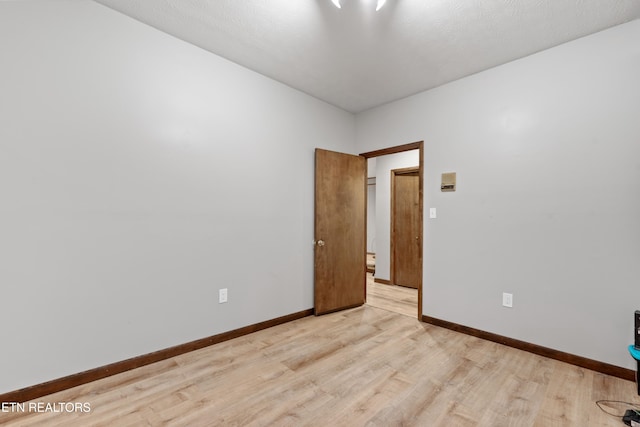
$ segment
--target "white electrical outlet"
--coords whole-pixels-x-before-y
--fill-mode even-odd
[[[219,303],[226,303],[228,300],[228,292],[227,288],[223,288],[225,289],[219,289]]]
[[[503,293],[503,297],[502,304],[504,307],[508,307],[512,308],[513,306],[513,294],[509,293]]]

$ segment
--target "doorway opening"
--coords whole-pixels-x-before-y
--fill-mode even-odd
[[[385,176],[375,176],[374,183],[376,187],[383,184],[389,188],[388,193],[376,194],[376,204],[388,204],[388,211],[381,209],[387,216],[375,217],[375,223],[382,224],[386,223],[388,231],[383,228],[382,236],[368,234],[367,240],[367,270],[374,270],[368,274],[365,291],[370,290],[384,294],[391,306],[397,306],[400,311],[391,309],[398,312],[408,309],[401,299],[411,300],[411,291],[415,302],[415,292],[412,288],[417,288],[417,304],[413,310],[419,320],[422,315],[422,278],[423,264],[422,260],[423,246],[423,194],[424,168],[423,141],[407,144],[360,154],[360,156],[382,163],[381,157],[396,154],[417,151],[417,165],[413,164],[411,168],[381,169]],[[404,192],[412,192],[417,189],[416,199],[403,202],[411,204],[413,208],[399,206],[393,207],[391,190],[394,186],[404,188]],[[404,227],[398,228],[398,217],[405,217],[410,210],[414,218],[409,218],[412,224],[410,228]],[[372,221],[368,215],[368,228],[372,226]],[[372,209],[372,204],[367,202],[367,210]],[[379,200],[380,194],[389,200]],[[373,194],[369,188],[368,195]]]

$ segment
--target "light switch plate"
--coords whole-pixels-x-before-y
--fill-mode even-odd
[[[503,300],[502,305],[505,307],[513,308],[513,294],[509,293],[503,293]]]
[[[433,219],[437,218],[437,215],[436,208],[430,208],[429,211],[429,218]]]

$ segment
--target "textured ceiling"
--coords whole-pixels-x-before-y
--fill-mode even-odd
[[[411,95],[548,48],[640,17],[640,0],[389,0],[379,12],[375,11],[376,0],[342,0],[342,9],[335,8],[330,0],[95,0],[163,31],[348,111],[358,112]]]

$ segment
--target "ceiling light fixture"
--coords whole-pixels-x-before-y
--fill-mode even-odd
[[[378,11],[383,7],[386,2],[386,0],[377,0],[376,12],[377,11]],[[331,0],[334,5],[338,8],[341,9],[341,7],[340,0]]]

